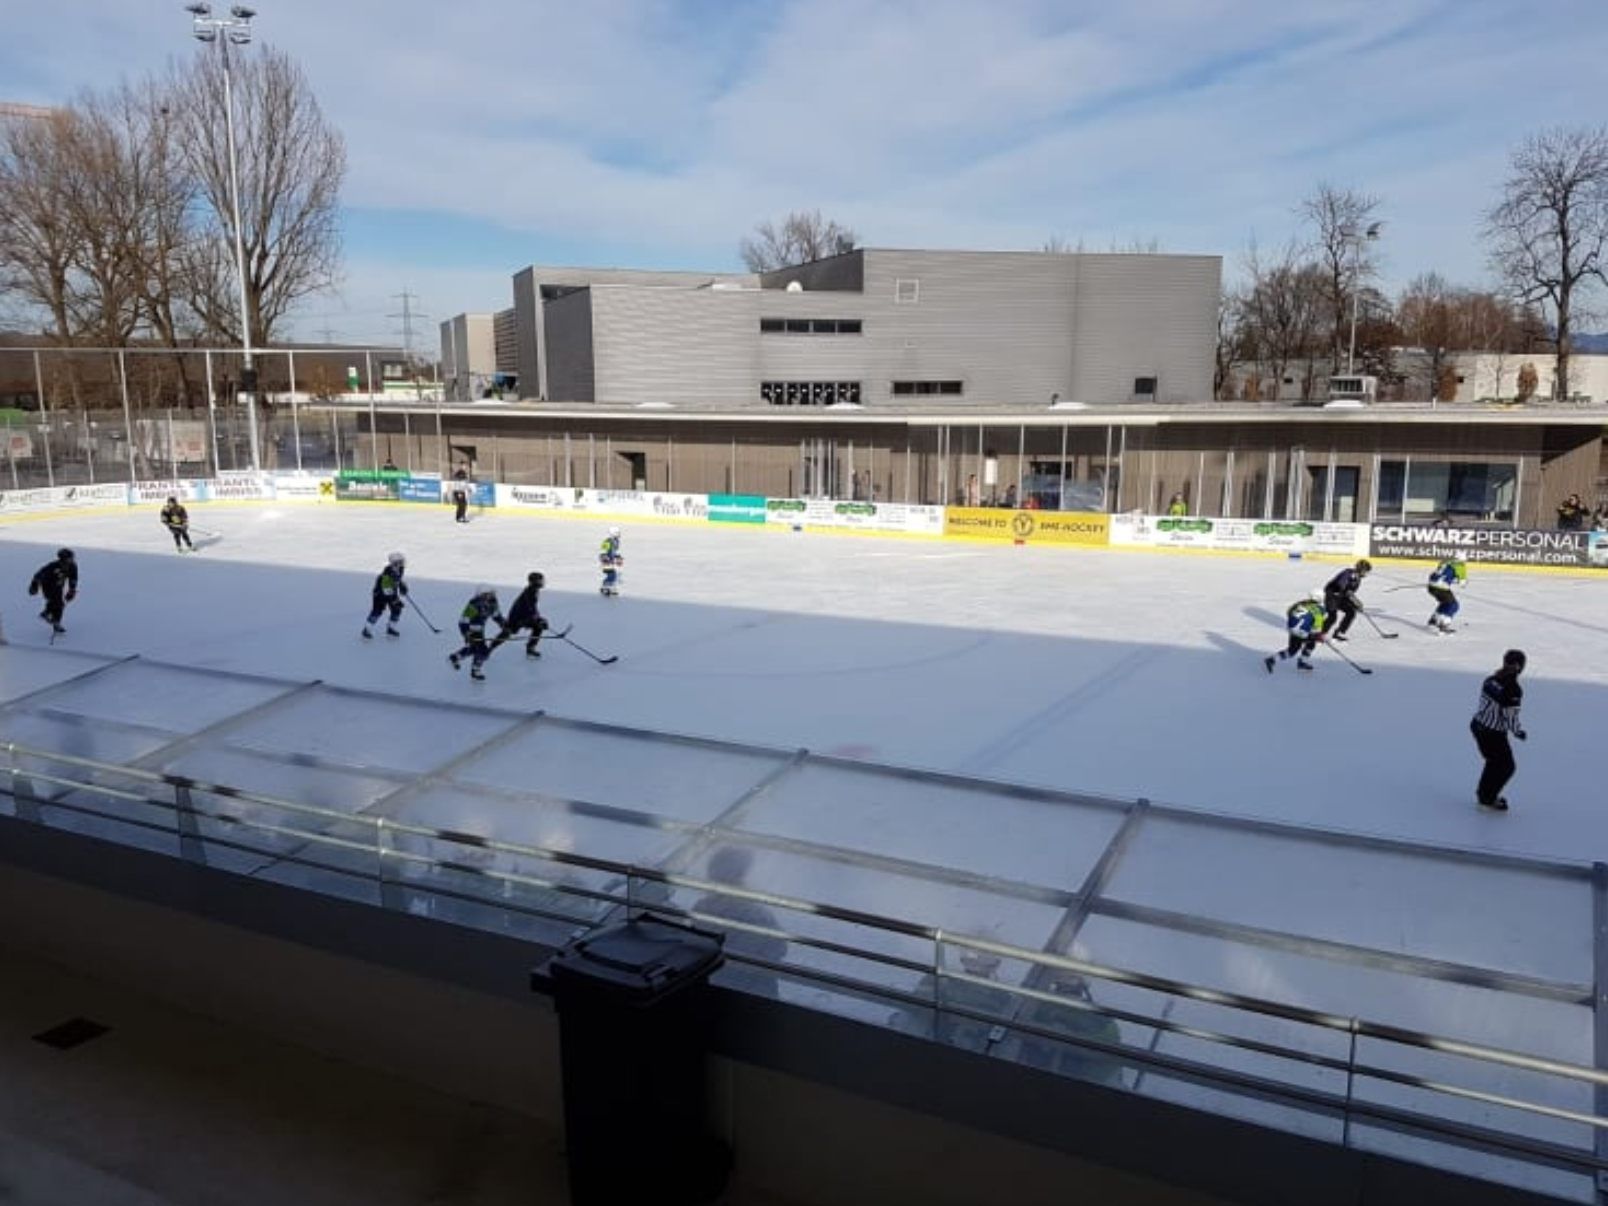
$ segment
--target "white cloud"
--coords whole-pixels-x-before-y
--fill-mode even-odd
[[[1266,244],[1288,236],[1297,200],[1321,178],[1380,194],[1388,222],[1385,254],[1394,279],[1434,266],[1461,280],[1483,275],[1478,220],[1500,178],[1506,149],[1533,129],[1598,114],[1599,49],[1608,35],[1608,7],[1595,0],[1555,0],[1544,23],[1502,0],[1335,0],[1319,7],[1274,0],[1150,0],[1096,10],[1047,0],[788,0],[782,3],[627,0],[581,6],[557,0],[274,2],[258,17],[259,32],[297,55],[351,149],[350,202],[356,206],[436,211],[529,233],[534,260],[545,246],[642,248],[643,262],[731,264],[737,239],[759,218],[817,205],[877,244],[1029,247],[1055,232],[1093,245],[1156,236],[1169,249],[1236,255],[1253,230]],[[10,16],[0,76],[23,81],[21,100],[52,100],[99,79],[159,66],[167,55],[192,53],[181,10],[96,0],[71,29],[32,10]],[[491,278],[500,304],[509,274],[412,269],[405,245],[386,264],[349,265],[352,289],[373,293],[381,276],[440,279],[444,298]]]

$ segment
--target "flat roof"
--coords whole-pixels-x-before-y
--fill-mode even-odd
[[[478,414],[601,420],[657,420],[693,422],[902,424],[914,427],[964,426],[978,424],[1029,426],[1134,426],[1266,424],[1304,424],[1457,426],[1485,424],[1507,426],[1554,425],[1608,427],[1608,405],[1534,405],[1522,407],[1480,405],[1382,404],[1354,409],[1268,404],[1208,403],[1159,406],[1118,405],[1029,409],[1010,405],[974,405],[959,409],[890,405],[835,407],[738,407],[715,405],[522,402],[482,402],[440,405],[441,413],[466,416]],[[391,411],[437,410],[436,404],[387,398],[375,407]],[[348,404],[366,409],[366,400]]]

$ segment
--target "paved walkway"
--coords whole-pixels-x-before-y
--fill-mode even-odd
[[[559,1132],[527,1117],[461,1100],[194,1015],[0,947],[0,1202],[13,1206],[248,1206],[293,1203],[303,1206],[560,1206],[567,1201]],[[56,1033],[65,1048],[38,1039],[73,1019],[87,1019],[107,1029],[93,1038],[85,1027]]]

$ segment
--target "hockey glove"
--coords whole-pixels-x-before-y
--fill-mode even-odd
[[[402,596],[406,596],[409,592],[409,588],[406,583],[399,583],[399,590]]]
[[[1515,730],[1514,735],[1520,742],[1527,741],[1527,732],[1521,729],[1519,730]]]
[[[65,595],[65,601],[70,603],[76,599],[78,591],[74,588],[68,590]]]
[[[31,582],[27,593],[31,596],[37,596],[39,593],[39,587],[37,581]]]

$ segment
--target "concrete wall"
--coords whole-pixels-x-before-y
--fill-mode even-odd
[[[1514,399],[1518,391],[1518,374],[1526,364],[1533,365],[1537,374],[1536,398],[1546,399],[1552,397],[1557,359],[1548,352],[1529,353],[1466,353],[1455,356],[1452,361],[1459,380],[1455,401],[1461,402],[1494,399]],[[1569,358],[1570,395],[1582,395],[1598,403],[1608,401],[1608,355],[1575,354]]]
[[[543,321],[543,341],[547,351],[544,361],[547,396],[553,400],[590,402],[596,399],[592,290],[578,289],[561,297],[544,301],[541,312]]]

